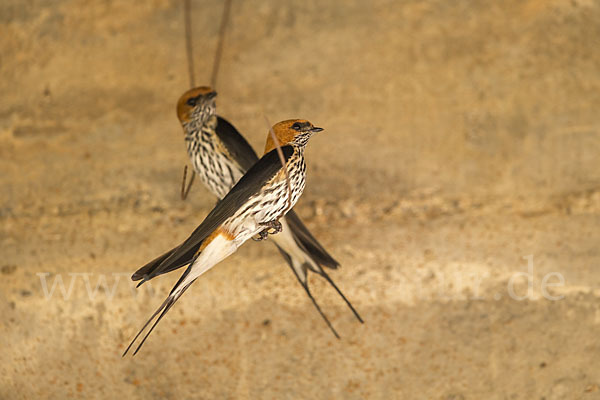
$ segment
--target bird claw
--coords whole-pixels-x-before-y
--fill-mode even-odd
[[[282,232],[283,228],[281,223],[277,220],[273,220],[266,223],[260,224],[267,228],[266,230],[272,229],[273,231],[274,232],[269,232],[269,234],[274,234]]]
[[[266,228],[265,230],[259,232],[257,237],[255,237],[251,238],[255,241],[261,241],[267,239],[268,235],[268,232]]]
[[[281,224],[278,220],[275,220],[264,223],[260,224],[260,225],[265,227],[265,229],[258,233],[258,237],[252,239],[255,241],[261,241],[267,239],[268,235],[271,234],[275,234],[280,232],[284,229],[283,228]]]

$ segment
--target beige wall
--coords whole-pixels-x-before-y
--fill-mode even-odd
[[[187,203],[179,200],[179,183],[187,155],[174,110],[178,96],[188,88],[181,1],[83,1],[2,0],[0,8],[0,398],[115,398],[368,398],[578,398],[600,390],[598,324],[600,181],[600,4],[591,0],[419,1],[233,1],[217,88],[219,112],[236,124],[257,150],[262,148],[269,122],[301,116],[327,129],[308,145],[309,182],[297,209],[314,233],[345,267],[332,275],[368,320],[366,326],[358,326],[333,292],[315,278],[313,289],[344,339],[335,343],[272,246],[251,244],[204,276],[164,320],[139,356],[122,360],[119,355],[142,322],[162,300],[176,277],[164,278],[135,298],[123,277],[114,296],[89,299],[81,279],[69,299],[45,300],[37,273],[47,272],[68,280],[70,272],[91,274],[92,282],[115,273],[126,274],[184,238],[214,205],[214,199],[197,183]],[[208,84],[223,2],[192,0],[196,82]],[[493,298],[515,272],[527,270],[522,256],[535,255],[536,299],[524,303]],[[563,302],[539,300],[539,281],[550,271],[564,275]],[[447,285],[457,273],[463,286]],[[471,298],[474,292],[483,293],[484,301]]]

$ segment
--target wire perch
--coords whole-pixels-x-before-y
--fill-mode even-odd
[[[182,184],[181,189],[181,199],[184,200],[186,199],[188,195],[195,178],[195,171],[192,170],[192,174],[190,180],[190,181],[186,189],[186,182],[188,165],[185,165],[184,168]]]
[[[266,116],[263,114],[265,121],[269,127],[269,131],[275,145],[282,167],[284,171],[287,185],[288,192],[287,207],[286,213],[292,208],[291,201],[292,193],[291,186],[289,178],[288,170],[286,164],[280,144],[273,130],[272,126]]]

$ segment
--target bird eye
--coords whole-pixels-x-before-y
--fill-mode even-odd
[[[196,104],[196,98],[189,98],[186,102],[186,104],[192,107],[194,107]]]
[[[295,123],[290,127],[293,129],[297,131],[300,131],[301,127],[301,125],[297,122]]]

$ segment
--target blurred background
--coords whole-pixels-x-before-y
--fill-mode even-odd
[[[331,275],[367,321],[360,326],[333,290],[317,277],[310,279],[314,294],[343,338],[335,340],[272,244],[251,242],[197,281],[160,324],[136,358],[120,358],[131,338],[164,298],[180,274],[167,275],[136,291],[128,276],[140,266],[185,238],[214,206],[215,198],[197,181],[185,203],[178,196],[187,153],[175,111],[176,100],[189,87],[181,0],[116,1],[48,0],[2,0],[0,10],[0,398],[102,398],[445,399],[600,399],[600,273],[600,228],[600,3],[591,0],[415,1],[233,1],[225,35],[217,88],[218,112],[234,123],[257,150],[262,149],[269,121],[303,117],[326,129],[307,146],[308,186],[296,209],[315,235],[343,266]],[[191,13],[196,84],[209,84],[224,2],[192,0]]]

